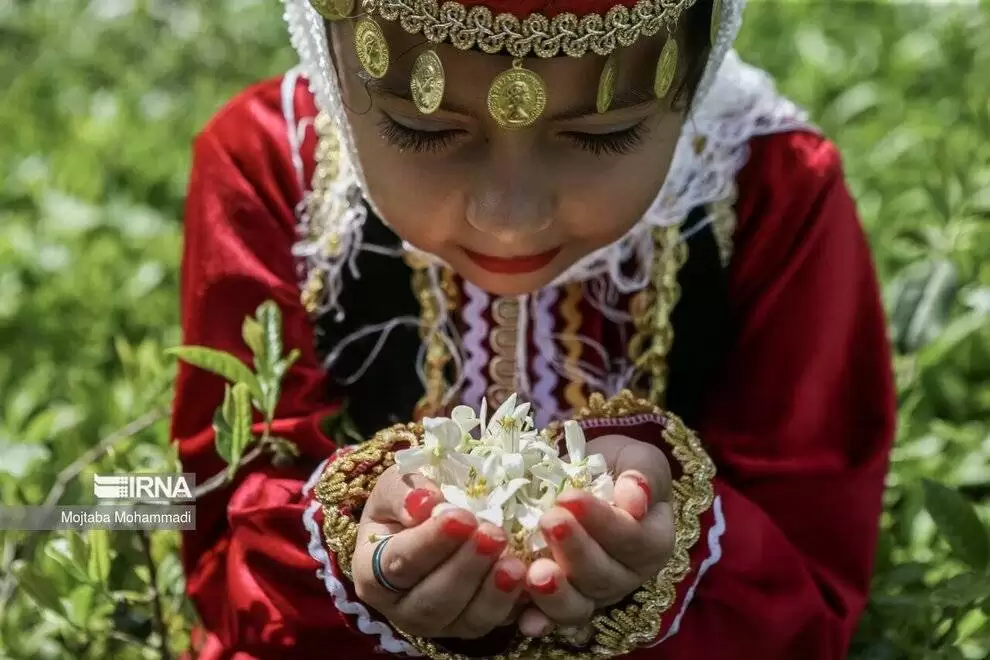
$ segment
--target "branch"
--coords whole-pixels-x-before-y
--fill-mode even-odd
[[[202,484],[198,485],[193,494],[197,500],[206,495],[225,486],[229,480],[228,473],[226,470],[215,475]],[[262,455],[267,446],[266,444],[261,444],[243,457],[237,466],[239,468],[244,467],[258,458]]]
[[[150,412],[104,438],[98,443],[82,454],[72,463],[59,473],[53,486],[43,505],[47,508],[56,506],[70,483],[89,465],[100,459],[109,449],[118,443],[150,427],[168,415],[168,408],[162,407]]]
[[[142,530],[138,535],[146,563],[149,570],[150,586],[155,622],[155,626],[160,638],[160,654],[161,660],[171,660],[171,654],[168,644],[168,633],[161,602],[161,598],[157,583],[157,568],[153,558],[150,539],[150,533]]]

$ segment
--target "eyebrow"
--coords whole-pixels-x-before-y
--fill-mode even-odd
[[[407,84],[399,84],[395,81],[384,79],[376,79],[363,70],[357,70],[356,74],[361,81],[365,83],[366,89],[412,102],[411,93]],[[644,90],[634,88],[621,90],[616,92],[607,112],[612,112],[636,106],[656,100],[654,95]],[[566,110],[560,113],[546,118],[547,121],[573,120],[586,117],[599,116],[596,103],[592,102],[588,105]],[[467,116],[475,115],[471,110],[450,102],[445,98],[440,107],[446,111]]]

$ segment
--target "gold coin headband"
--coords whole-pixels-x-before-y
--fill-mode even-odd
[[[536,122],[545,110],[547,102],[547,86],[539,75],[523,66],[523,58],[531,53],[543,59],[561,54],[578,58],[590,52],[606,58],[599,80],[595,106],[599,113],[607,112],[613,99],[618,72],[617,49],[629,46],[641,37],[651,37],[666,28],[669,36],[659,57],[654,76],[653,92],[660,100],[669,93],[678,72],[679,49],[674,29],[683,12],[692,6],[697,0],[641,0],[631,9],[618,4],[605,14],[589,14],[582,17],[567,13],[550,18],[536,12],[521,20],[507,12],[494,17],[490,9],[480,6],[467,7],[457,2],[438,4],[436,0],[361,0],[362,15],[355,24],[355,50],[361,66],[373,78],[383,78],[390,64],[390,49],[375,16],[392,23],[396,21],[410,34],[422,33],[433,44],[449,43],[461,50],[477,48],[488,54],[507,53],[513,56],[512,68],[498,75],[491,84],[487,98],[489,113],[500,126],[509,129],[523,128]],[[446,84],[444,67],[436,51],[430,48],[419,55],[413,65],[410,80],[411,96],[419,111],[429,115],[441,106]],[[329,21],[341,21],[354,13],[355,0],[310,0],[317,12]],[[721,0],[714,0],[710,38],[713,44],[721,22]]]

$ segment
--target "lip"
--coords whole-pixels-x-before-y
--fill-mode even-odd
[[[467,256],[477,265],[490,272],[500,274],[521,274],[530,273],[541,269],[548,265],[560,252],[562,248],[558,247],[546,252],[535,255],[507,258],[496,257],[477,253],[466,248],[462,248]]]

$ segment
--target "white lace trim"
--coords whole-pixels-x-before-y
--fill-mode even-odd
[[[726,530],[726,523],[722,507],[721,497],[717,496],[713,502],[713,510],[715,522],[708,532],[707,539],[709,550],[709,555],[701,564],[694,581],[687,592],[680,609],[665,636],[651,646],[655,646],[665,641],[679,632],[682,621],[702,579],[709,569],[719,562],[722,556],[721,538]]]
[[[358,629],[365,634],[378,637],[383,650],[396,654],[402,653],[412,657],[423,656],[406,642],[396,638],[392,630],[387,624],[373,619],[363,604],[349,600],[347,591],[343,583],[336,575],[328,553],[323,544],[321,533],[315,519],[315,515],[320,503],[314,499],[303,513],[303,524],[310,536],[308,547],[309,555],[323,567],[316,571],[316,578],[322,580],[337,609],[343,613],[356,616]],[[308,495],[316,485],[323,471],[330,459],[326,459],[314,472],[301,490],[304,496]]]

